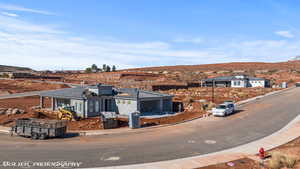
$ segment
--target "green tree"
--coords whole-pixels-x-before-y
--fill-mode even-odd
[[[116,70],[116,66],[114,64],[112,67],[112,71],[115,72]]]
[[[106,72],[110,72],[111,70],[110,66],[108,64],[106,67]]]
[[[98,68],[96,64],[93,64],[91,67],[92,70],[94,71],[98,71]]]
[[[91,73],[92,71],[93,70],[89,67],[90,68],[86,68],[85,73]]]
[[[103,64],[102,69],[105,73],[107,70],[107,65],[105,64]]]

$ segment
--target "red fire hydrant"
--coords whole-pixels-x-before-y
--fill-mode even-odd
[[[265,157],[265,152],[264,148],[260,148],[259,151],[259,155],[260,159],[264,159]]]

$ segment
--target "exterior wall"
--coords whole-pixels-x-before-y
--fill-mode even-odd
[[[144,100],[140,102],[140,112],[143,113],[150,113],[150,112],[154,113],[158,113],[163,112],[163,102],[161,106],[160,100]]]
[[[122,99],[118,98],[116,99],[115,100],[115,112],[116,112],[121,115],[130,115],[128,114],[134,112],[138,110],[138,104],[136,100]]]
[[[87,101],[87,106],[86,104],[87,110],[87,117],[92,117],[99,116],[101,112],[101,107],[103,106],[102,103],[102,99],[100,98],[89,98]]]
[[[84,101],[82,100],[73,100],[72,98],[71,102],[71,106],[75,107],[74,108],[75,113],[76,111],[77,116],[82,117],[83,119],[85,111],[84,108]]]
[[[265,87],[265,80],[250,80],[249,82],[249,86],[252,87]]]
[[[59,107],[70,106],[71,106],[71,100],[69,99],[55,98],[55,109],[56,111]]]
[[[235,87],[238,88],[241,87],[239,88],[243,87],[247,87],[247,81],[245,80],[232,80],[231,83],[231,87]]]
[[[97,94],[98,95],[112,95],[112,90],[113,92],[112,87],[113,86],[99,86],[99,87],[95,89],[93,88],[94,89],[89,89],[89,91],[90,91]]]

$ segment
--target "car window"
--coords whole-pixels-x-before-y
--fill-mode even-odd
[[[218,108],[216,109],[226,109],[226,106],[224,105],[220,105],[216,107]]]

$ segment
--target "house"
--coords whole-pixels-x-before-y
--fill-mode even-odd
[[[172,100],[173,96],[167,94],[163,94],[155,92],[127,88],[117,89],[110,85],[98,84],[99,85],[91,86],[62,89],[58,90],[41,92],[40,97],[40,105],[43,109],[44,105],[44,98],[46,97],[51,98],[51,107],[52,111],[57,110],[61,107],[72,107],[77,114],[77,116],[85,118],[90,117],[99,116],[103,112],[115,112],[121,115],[127,115],[132,112],[139,111],[141,115],[146,114],[159,114],[163,112],[172,112],[173,105]]]
[[[213,85],[219,87],[234,87],[238,88],[245,87],[270,87],[270,81],[266,79],[262,78],[252,77],[244,75],[238,75],[234,76],[224,76],[212,78],[204,79],[203,81],[203,85],[208,87]]]

